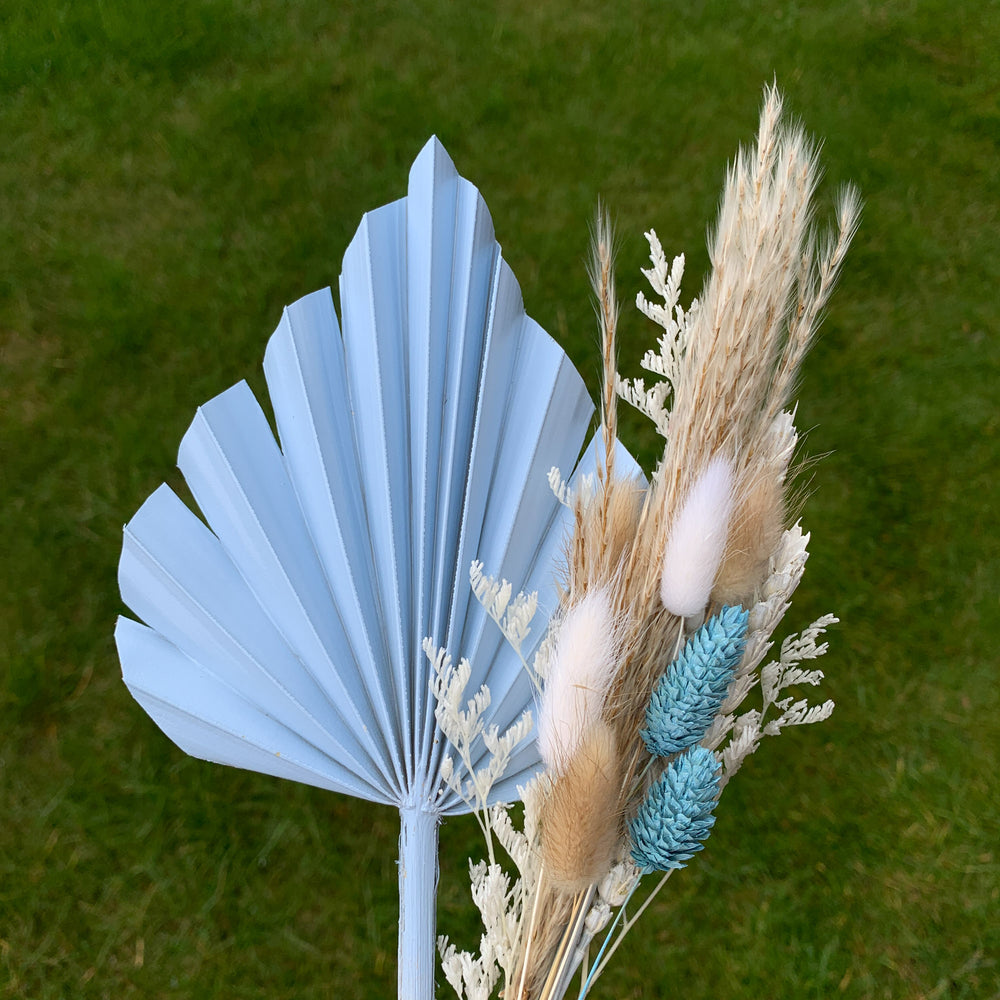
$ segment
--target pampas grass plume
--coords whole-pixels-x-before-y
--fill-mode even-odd
[[[792,413],[784,411],[774,419],[743,478],[743,482],[736,491],[726,551],[717,574],[711,597],[713,603],[751,606],[756,592],[766,578],[770,559],[780,543],[787,516],[786,482],[789,465],[798,440]]]
[[[607,590],[602,588],[588,592],[567,611],[560,625],[539,706],[538,737],[540,752],[547,767],[555,774],[561,773],[573,758],[585,733],[600,717],[606,695],[617,665],[618,632]]]
[[[762,475],[742,496],[732,516],[732,526],[724,558],[719,568],[712,592],[712,600],[724,604],[747,604],[766,577],[769,559],[779,543],[784,526],[785,508],[783,482],[772,477]]]
[[[733,471],[730,463],[724,456],[715,456],[691,488],[670,530],[662,564],[660,595],[664,607],[674,615],[686,618],[703,613],[707,605],[726,546],[733,503]]]

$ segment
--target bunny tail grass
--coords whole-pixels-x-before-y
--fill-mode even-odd
[[[586,733],[566,770],[556,779],[542,814],[541,840],[543,863],[554,888],[567,893],[576,893],[602,879],[611,869],[620,836],[621,825],[619,800],[622,782],[621,763],[611,727],[599,721]]]
[[[692,487],[670,531],[663,559],[660,592],[664,607],[676,616],[686,618],[701,614],[706,608],[725,549],[732,507],[733,481],[731,465],[723,456],[717,456],[710,461],[702,474]]]
[[[586,732],[600,716],[606,694],[617,660],[617,627],[606,590],[593,590],[567,611],[559,626],[554,650],[548,665],[547,682],[539,705],[538,734],[539,748],[546,765],[555,773],[561,773],[574,758]]]

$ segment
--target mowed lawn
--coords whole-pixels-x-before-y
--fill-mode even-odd
[[[655,227],[668,253],[687,253],[686,301],[697,294],[707,265],[705,243],[729,157],[754,135],[763,86],[776,78],[790,109],[823,144],[822,217],[839,183],[855,181],[865,200],[864,219],[803,379],[797,422],[817,463],[803,514],[813,553],[787,628],[836,611],[823,693],[839,703],[831,721],[766,743],[726,792],[708,849],[676,876],[619,952],[595,997],[976,1000],[1000,997],[1000,549],[997,462],[1000,451],[1000,6],[994,0],[800,3],[456,3],[41,0],[0,7],[0,998],[385,998],[395,990],[396,816],[391,810],[187,758],[157,730],[123,688],[113,642],[121,526],[163,479],[179,488],[175,449],[197,406],[243,377],[263,396],[262,350],[286,303],[337,280],[341,257],[363,211],[404,195],[408,164],[432,133],[483,192],[530,313],[563,344],[594,390],[599,363],[584,262],[592,213],[600,197],[618,221],[623,374],[633,375],[656,330],[629,305],[642,285],[646,228]],[[481,850],[472,821],[450,821],[443,829],[439,927],[467,947],[478,941],[465,864]],[[640,415],[623,411],[622,437],[649,468],[656,443]]]

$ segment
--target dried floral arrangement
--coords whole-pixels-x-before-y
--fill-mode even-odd
[[[668,260],[654,231],[648,233],[651,267],[643,271],[657,300],[638,294],[637,307],[663,331],[641,363],[657,380],[622,380],[616,371],[616,303],[610,228],[603,218],[596,227],[592,271],[603,344],[602,457],[594,474],[569,487],[553,468],[551,488],[572,513],[556,613],[526,670],[535,690],[535,706],[504,732],[487,724],[488,686],[469,694],[470,667],[427,638],[423,647],[433,667],[437,723],[452,745],[441,775],[478,817],[486,842],[486,859],[471,865],[471,891],[484,925],[479,954],[460,951],[443,936],[438,941],[444,975],[460,998],[486,1000],[499,989],[506,1000],[559,1000],[578,971],[583,998],[670,874],[704,847],[724,788],[766,737],[830,717],[833,701],[812,704],[789,689],[819,685],[824,674],[810,663],[825,652],[824,631],[838,619],[827,614],[782,642],[777,657],[764,663],[805,568],[809,536],[793,518],[794,394],[798,374],[859,219],[859,196],[849,187],[838,196],[836,232],[820,236],[813,222],[813,197],[818,178],[817,150],[800,129],[783,121],[781,97],[774,87],[766,91],[756,146],[741,150],[729,171],[716,227],[710,238],[711,271],[700,298],[685,310],[679,303],[684,256]],[[538,598],[490,577],[478,561],[470,573],[474,593],[520,656]],[[649,481],[616,467],[617,396],[641,410],[664,439],[664,450]],[[522,787],[523,825],[515,826],[510,805],[493,803],[493,789],[521,744],[535,732],[544,767]],[[641,906],[630,913],[632,895],[646,877],[657,880]],[[482,738],[491,752],[487,764],[478,763],[474,746]]]
[[[851,189],[840,196],[836,234],[817,237],[810,207],[818,175],[815,146],[781,119],[781,98],[767,91],[756,147],[741,152],[730,171],[711,248],[712,270],[700,300],[686,310],[678,304],[684,257],[669,262],[652,231],[647,277],[658,301],[638,295],[638,309],[663,330],[642,364],[658,381],[622,381],[616,373],[616,304],[609,225],[598,223],[592,272],[603,339],[603,387],[598,430],[585,446],[595,406],[565,353],[527,314],[481,195],[432,137],[411,165],[406,196],[365,214],[343,258],[339,318],[329,288],[288,306],[264,353],[264,371],[277,433],[245,381],[202,404],[180,444],[177,461],[201,518],[166,483],[153,492],[125,527],[118,579],[124,601],[143,622],[120,617],[115,635],[126,685],[161,729],[192,756],[313,785],[399,809],[399,997],[421,1000],[434,996],[438,824],[443,816],[475,813],[486,840],[486,860],[472,866],[472,893],[485,927],[477,956],[438,940],[444,975],[465,1000],[551,1000],[565,995],[577,970],[585,996],[653,895],[632,912],[629,903],[644,877],[664,879],[704,846],[725,784],[766,736],[828,717],[832,702],[811,705],[788,689],[818,684],[828,615],[782,643],[778,658],[761,666],[805,567],[808,537],[794,521],[790,468],[797,445],[792,398],[798,371],[858,220],[858,198]],[[619,396],[646,413],[666,442],[649,482],[616,437]],[[524,824],[515,825],[508,802],[524,799]],[[531,629],[537,609],[553,614],[545,629]]]

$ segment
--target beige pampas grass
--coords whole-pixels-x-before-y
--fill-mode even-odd
[[[714,454],[727,451],[735,457],[737,481],[752,485],[762,478],[756,463],[769,454],[765,438],[795,388],[798,372],[840,268],[859,215],[859,200],[852,188],[842,193],[838,206],[838,234],[822,244],[811,225],[811,202],[819,174],[815,147],[799,128],[781,122],[782,101],[775,87],[766,91],[756,147],[741,149],[728,175],[717,224],[710,241],[712,270],[687,333],[684,361],[675,385],[668,440],[661,467],[659,504],[668,511],[675,509],[690,488],[691,480]]]
[[[779,541],[784,527],[785,504],[782,484],[766,476],[759,477],[746,486],[736,507],[726,546],[725,556],[721,563],[711,591],[711,600],[718,605],[741,605],[747,603],[766,577],[769,560]]]
[[[798,439],[791,414],[785,410],[774,419],[764,442],[764,454],[748,464],[747,480],[739,485],[725,554],[719,569],[712,592],[712,602],[719,605],[749,605],[767,576],[769,561],[779,545],[786,523],[789,504],[786,495],[786,484],[789,465]]]
[[[601,495],[586,502],[577,501],[573,537],[569,549],[566,578],[563,583],[566,603],[593,588],[607,588],[616,603],[622,587],[621,571],[631,555],[642,514],[646,493],[645,485],[641,480],[619,479],[608,484]]]

